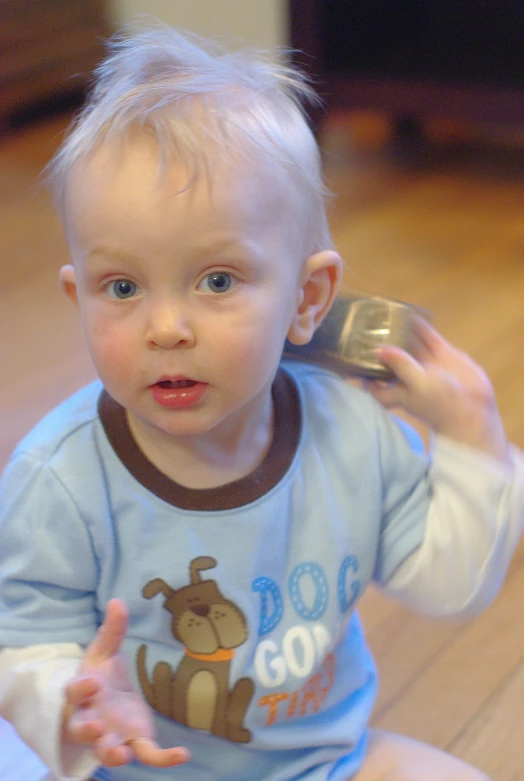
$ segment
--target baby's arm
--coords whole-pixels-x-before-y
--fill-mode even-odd
[[[468,618],[477,614],[489,605],[502,585],[510,561],[524,526],[524,455],[516,448],[509,446],[509,466],[485,454],[442,437],[437,436],[430,471],[433,495],[428,514],[424,539],[420,547],[405,560],[385,585],[386,590],[414,609],[441,617],[450,616]]]
[[[130,682],[124,660],[119,651],[127,626],[127,609],[121,600],[112,600],[108,605],[106,617],[96,636],[85,652],[77,645],[66,644],[2,650],[0,654],[0,715],[11,721],[23,739],[51,769],[57,778],[86,778],[101,764],[118,767],[135,759],[145,764],[157,767],[169,767],[188,760],[188,751],[182,748],[161,749],[154,739],[155,730],[153,717],[147,705]]]
[[[84,747],[62,744],[62,726],[64,706],[64,693],[67,683],[78,674],[83,654],[82,647],[73,643],[58,643],[51,645],[36,645],[23,648],[4,648],[0,650],[0,715],[13,724],[21,738],[42,760],[51,770],[54,777],[64,779],[71,777],[78,779],[88,778],[100,763],[93,753]]]
[[[368,389],[385,407],[399,406],[424,422],[436,434],[430,471],[433,494],[428,515],[425,537],[421,546],[405,560],[385,585],[388,591],[413,607],[432,614],[469,616],[486,607],[498,591],[524,524],[524,458],[522,453],[507,442],[492,386],[484,371],[468,356],[448,343],[427,322],[421,321],[419,326],[422,348],[416,359],[396,347],[384,347],[379,352],[380,359],[394,371],[398,381],[391,384],[368,382]]]

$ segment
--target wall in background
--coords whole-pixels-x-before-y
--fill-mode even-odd
[[[212,2],[206,0],[112,0],[114,22],[119,26],[130,21],[139,14],[155,17],[171,25],[198,33],[205,36],[222,38],[226,41],[231,38],[260,47],[288,45],[287,0],[216,0]]]

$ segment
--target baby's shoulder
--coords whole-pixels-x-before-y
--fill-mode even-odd
[[[301,401],[303,423],[310,435],[325,442],[342,441],[347,449],[348,442],[375,443],[393,438],[406,443],[411,450],[419,455],[424,455],[425,449],[423,441],[415,429],[404,420],[384,409],[373,397],[357,384],[350,383],[331,371],[315,365],[290,361],[283,366],[294,378]]]
[[[352,384],[333,372],[316,365],[289,361],[283,364],[286,371],[293,377],[299,393],[305,414],[329,410],[334,414],[343,414],[345,418],[354,415],[360,419],[363,415],[367,418],[373,418],[376,405],[376,401],[356,384]]]
[[[79,390],[45,415],[21,440],[13,453],[13,457],[24,454],[29,455],[37,460],[45,462],[49,460],[66,445],[89,430],[98,419],[98,401],[102,388],[100,381],[95,381]]]

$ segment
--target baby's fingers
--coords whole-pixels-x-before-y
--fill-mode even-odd
[[[449,343],[431,324],[427,319],[419,316],[413,316],[413,322],[417,339],[421,346],[430,354],[434,354],[438,351],[443,349],[452,348]]]
[[[95,665],[110,658],[118,653],[122,642],[126,633],[128,621],[128,612],[125,603],[119,599],[113,599],[108,602],[104,619],[93,640],[86,650],[84,662],[86,666],[93,664]]]
[[[86,702],[100,690],[100,683],[95,677],[89,676],[81,676],[69,682],[66,687],[65,694],[66,703],[74,707],[78,707]]]
[[[364,382],[365,389],[382,405],[387,408],[403,407],[408,404],[410,395],[416,388],[420,387],[423,381],[424,370],[413,357],[399,348],[388,345],[377,350],[377,358],[392,371],[394,376],[391,380],[375,380],[369,379]]]
[[[385,345],[377,350],[377,356],[381,362],[389,368],[395,376],[395,380],[410,390],[416,390],[424,380],[425,371],[421,364],[412,356],[400,348],[390,345]],[[393,383],[389,383],[390,387],[394,387]]]
[[[134,752],[137,759],[144,764],[151,766],[162,768],[171,767],[186,762],[190,757],[188,750],[183,747],[175,747],[167,749],[160,748],[156,742],[148,738],[132,739],[128,742]]]
[[[112,732],[108,732],[95,742],[94,747],[96,755],[103,765],[110,767],[116,767],[128,764],[133,760],[134,756],[132,748],[123,741],[120,735]]]
[[[67,727],[67,733],[70,740],[76,744],[85,745],[93,743],[102,737],[104,732],[104,723],[99,717],[98,712],[92,709],[84,709],[75,712],[69,720]]]

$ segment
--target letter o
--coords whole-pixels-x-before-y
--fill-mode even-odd
[[[309,632],[305,627],[299,626],[295,626],[288,630],[284,636],[283,645],[284,656],[289,670],[292,674],[299,678],[305,678],[312,672],[315,662],[315,646]],[[302,653],[302,660],[300,660],[296,647],[297,643],[301,645]]]
[[[293,570],[289,578],[288,584],[291,600],[296,613],[302,618],[306,620],[318,620],[324,613],[327,607],[329,590],[327,580],[321,567],[317,564],[313,562],[306,562],[296,566]],[[309,575],[315,587],[315,600],[313,605],[310,609],[304,601],[300,588],[300,579],[306,575]]]

